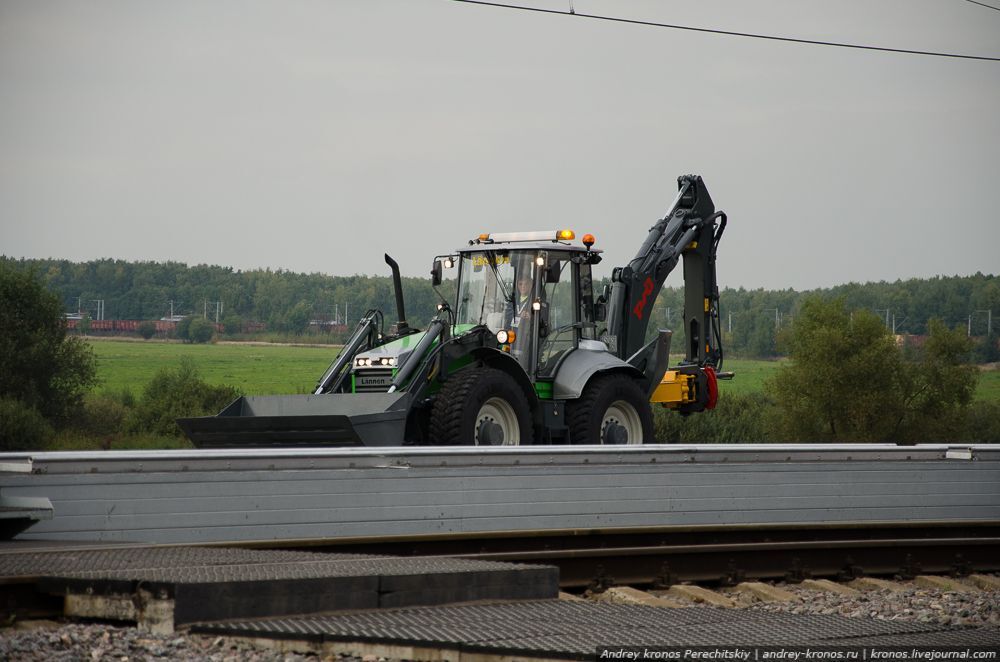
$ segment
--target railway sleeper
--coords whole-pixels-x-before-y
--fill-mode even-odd
[[[698,606],[733,608],[744,607],[754,603],[799,603],[805,600],[795,589],[804,589],[811,592],[833,594],[849,598],[873,591],[900,594],[915,588],[954,593],[977,594],[995,592],[1000,593],[1000,576],[973,573],[963,580],[945,575],[920,575],[907,579],[897,576],[893,579],[863,576],[856,579],[838,582],[827,579],[806,578],[799,582],[779,582],[745,581],[730,587],[712,582],[712,588],[694,583],[678,583],[667,586],[659,583],[642,588],[623,585],[607,585],[600,591],[588,590],[581,596],[564,592],[560,594],[561,599],[574,600],[580,599],[616,604],[635,604],[672,608]],[[605,575],[603,583],[609,579]]]

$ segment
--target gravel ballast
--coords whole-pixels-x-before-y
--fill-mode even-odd
[[[0,660],[49,662],[108,661],[167,660],[225,662],[277,662],[321,659],[314,655],[305,655],[258,648],[248,643],[217,637],[187,636],[181,633],[169,635],[156,635],[140,631],[134,627],[94,624],[36,621],[23,623],[28,629],[7,629],[0,631]],[[333,656],[322,659],[345,662],[351,659]]]
[[[786,589],[801,598],[801,602],[773,603],[755,601],[745,607],[749,609],[772,612],[820,614],[838,614],[846,617],[909,621],[954,626],[967,626],[1000,628],[1000,591],[960,592],[926,588],[902,582],[900,591],[891,591],[883,589],[864,591],[858,595],[848,596],[807,589],[794,584],[777,584],[781,588]]]

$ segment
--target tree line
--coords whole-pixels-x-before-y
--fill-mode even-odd
[[[815,299],[842,301],[848,311],[864,311],[872,313],[892,336],[917,336],[920,343],[929,335],[933,324],[941,324],[950,329],[961,329],[973,338],[971,357],[983,363],[1000,360],[998,337],[1000,333],[1000,276],[978,273],[973,275],[900,280],[893,282],[850,283],[834,287],[799,291],[792,289],[778,290],[726,288],[720,292],[721,305],[720,326],[726,351],[733,355],[748,358],[765,358],[789,355],[789,335],[806,302]],[[683,329],[679,322],[683,304],[683,288],[666,286],[661,292],[651,314],[651,327],[658,325],[675,329],[675,347],[683,338]]]
[[[105,259],[82,262],[48,259],[17,259],[0,256],[0,261],[19,270],[33,271],[62,302],[66,313],[81,311],[96,319],[96,301],[103,301],[103,314],[106,319],[152,320],[175,315],[207,316],[214,321],[218,311],[219,323],[235,319],[265,323],[269,329],[302,333],[315,320],[355,323],[371,308],[381,308],[389,319],[395,319],[395,302],[391,279],[387,276],[333,276],[266,269],[243,271],[229,267],[202,265],[191,266],[178,262],[145,262]],[[402,278],[408,315],[422,325],[434,316],[439,298],[431,288],[429,278]]]
[[[242,271],[228,267],[165,262],[141,262],[107,259],[78,262],[49,259],[17,259],[0,256],[0,261],[16,269],[34,271],[63,304],[66,313],[81,309],[94,318],[98,301],[102,301],[105,319],[151,320],[174,315],[206,316],[236,333],[244,322],[264,323],[268,330],[295,334],[307,332],[312,321],[356,323],[368,309],[380,308],[389,320],[395,319],[395,300],[390,276],[338,276],[265,269]],[[932,319],[942,322],[949,328],[964,327],[969,335],[981,339],[975,349],[980,360],[996,360],[997,335],[1000,330],[1000,277],[978,273],[974,275],[846,284],[831,288],[798,291],[733,288],[722,289],[720,325],[728,352],[743,357],[769,357],[787,353],[781,337],[795,322],[804,301],[812,297],[843,300],[849,310],[870,310],[893,334],[926,336]],[[429,278],[402,278],[407,316],[411,324],[421,327],[434,316],[439,296],[432,288]],[[662,289],[651,314],[650,335],[658,328],[675,328],[675,347],[684,346],[682,325],[683,287],[673,286]],[[446,298],[454,294],[453,281],[445,281],[440,290]]]

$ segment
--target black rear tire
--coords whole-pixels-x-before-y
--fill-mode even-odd
[[[498,369],[479,366],[464,369],[453,375],[445,382],[438,394],[431,411],[429,443],[443,445],[515,445],[532,444],[533,438],[531,410],[525,393],[510,375]]]
[[[592,379],[579,399],[569,402],[567,406],[567,418],[572,444],[629,444],[655,443],[653,420],[650,406],[637,382],[626,374],[612,374]]]

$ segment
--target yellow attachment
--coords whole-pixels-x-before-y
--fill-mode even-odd
[[[558,239],[561,240],[567,241],[575,239],[575,233],[571,230],[565,229],[558,232]]]
[[[704,312],[708,313],[710,310],[710,299],[706,297],[704,300]]]
[[[695,401],[694,386],[695,375],[680,373],[674,370],[667,370],[660,383],[656,388],[650,398],[650,403],[660,403],[667,408],[675,408],[683,404]]]

